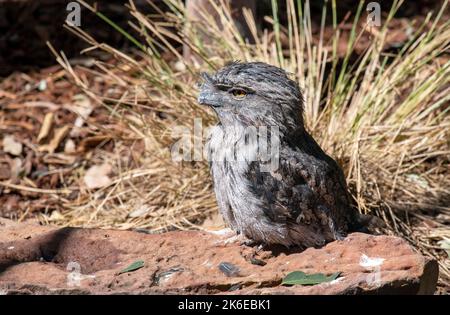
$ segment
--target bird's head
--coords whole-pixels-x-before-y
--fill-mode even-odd
[[[237,61],[227,65],[212,75],[202,74],[204,81],[201,87],[198,103],[210,106],[214,109],[223,125],[240,124],[248,126],[271,126],[275,125],[283,129],[295,129],[303,125],[302,117],[303,105],[302,95],[297,83],[289,78],[284,70],[261,62],[241,63]]]

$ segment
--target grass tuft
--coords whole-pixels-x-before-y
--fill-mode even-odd
[[[332,0],[324,7],[318,36],[313,35],[309,2],[287,0],[287,27],[280,24],[277,1],[272,1],[273,16],[265,19],[272,27],[260,31],[251,13],[245,9],[244,15],[254,40],[253,45],[240,36],[229,7],[223,1],[210,3],[218,18],[205,11],[200,12],[201,20],[185,21],[183,1],[163,0],[169,11],[159,11],[158,18],[141,14],[130,0],[129,8],[134,20],[129,23],[141,36],[140,42],[97,11],[95,13],[139,48],[137,52],[127,54],[96,40],[78,28],[67,28],[92,46],[85,51],[102,50],[117,60],[114,65],[97,61],[97,75],[110,86],[111,94],[100,95],[78,76],[63,53],[54,52],[59,63],[86,94],[110,111],[111,119],[122,127],[108,132],[115,142],[115,152],[96,156],[98,162],[113,164],[117,171],[112,185],[96,191],[81,191],[81,198],[66,204],[67,211],[52,221],[64,225],[148,229],[154,231],[172,229],[199,228],[204,219],[217,211],[207,167],[205,161],[176,163],[171,160],[170,149],[175,140],[171,135],[176,126],[183,126],[192,130],[194,118],[201,118],[205,126],[215,124],[213,114],[196,103],[198,72],[216,70],[230,60],[261,61],[284,67],[299,83],[305,96],[305,119],[307,126],[326,151],[339,161],[343,167],[353,196],[361,212],[377,214],[388,226],[386,233],[401,235],[420,248],[425,254],[439,259],[441,270],[441,284],[449,286],[450,264],[445,252],[437,244],[449,239],[450,197],[449,139],[450,63],[447,53],[450,45],[450,21],[441,19],[449,1],[444,1],[440,11],[427,17],[422,25],[418,25],[396,53],[387,52],[388,39],[392,31],[391,23],[402,1],[396,1],[380,28],[367,26],[364,16],[364,1],[360,2],[348,33],[337,20],[336,1]],[[197,62],[185,61],[179,48],[186,44],[195,55]],[[332,36],[325,36],[326,17],[331,13]],[[132,165],[128,161],[136,145],[142,146]],[[342,56],[339,47],[342,42],[347,43]],[[96,10],[82,1],[78,1],[91,11]],[[141,216],[131,215],[141,208]],[[367,43],[362,43],[364,38],[371,38]]]

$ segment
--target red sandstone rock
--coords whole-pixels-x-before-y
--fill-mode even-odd
[[[142,294],[170,293],[195,294],[372,294],[380,293],[393,294],[433,294],[438,276],[437,262],[424,257],[418,253],[403,239],[390,236],[374,236],[358,233],[351,234],[344,240],[331,243],[320,249],[311,248],[304,251],[287,253],[281,248],[262,250],[255,255],[255,249],[235,243],[225,244],[220,236],[211,233],[192,231],[149,235],[136,232],[93,229],[59,228],[29,224],[19,224],[0,219],[0,292],[6,294],[22,293],[37,294]],[[307,273],[326,273],[342,272],[340,277],[334,281],[311,286],[281,286],[281,279],[291,271],[303,271]],[[218,267],[224,261],[240,269],[232,276],[227,276]],[[144,267],[131,272],[119,272],[137,260],[144,260]],[[378,273],[371,265],[382,262]]]

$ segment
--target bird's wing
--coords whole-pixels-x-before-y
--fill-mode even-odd
[[[281,163],[280,172],[283,176],[293,176],[294,185],[306,185],[312,192],[317,203],[327,207],[331,210],[348,205],[349,202],[344,175],[336,162],[327,156],[313,155],[302,152],[290,153]]]
[[[275,222],[298,222],[303,219],[309,223],[323,224],[329,215],[334,218],[339,228],[346,224],[347,219],[344,213],[347,209],[349,202],[345,181],[342,172],[336,162],[327,156],[322,151],[313,153],[286,148],[280,152],[279,168],[270,172],[262,172],[259,163],[251,163],[248,174],[251,180],[253,192],[263,201],[265,215]]]

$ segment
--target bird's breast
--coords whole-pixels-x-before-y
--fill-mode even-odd
[[[207,143],[208,155],[208,159],[212,164],[219,163],[226,165],[225,171],[232,170],[235,172],[244,172],[247,170],[250,163],[258,160],[258,139],[257,135],[252,135],[249,131],[242,127],[236,126],[225,127],[221,126],[217,126],[213,130]]]

